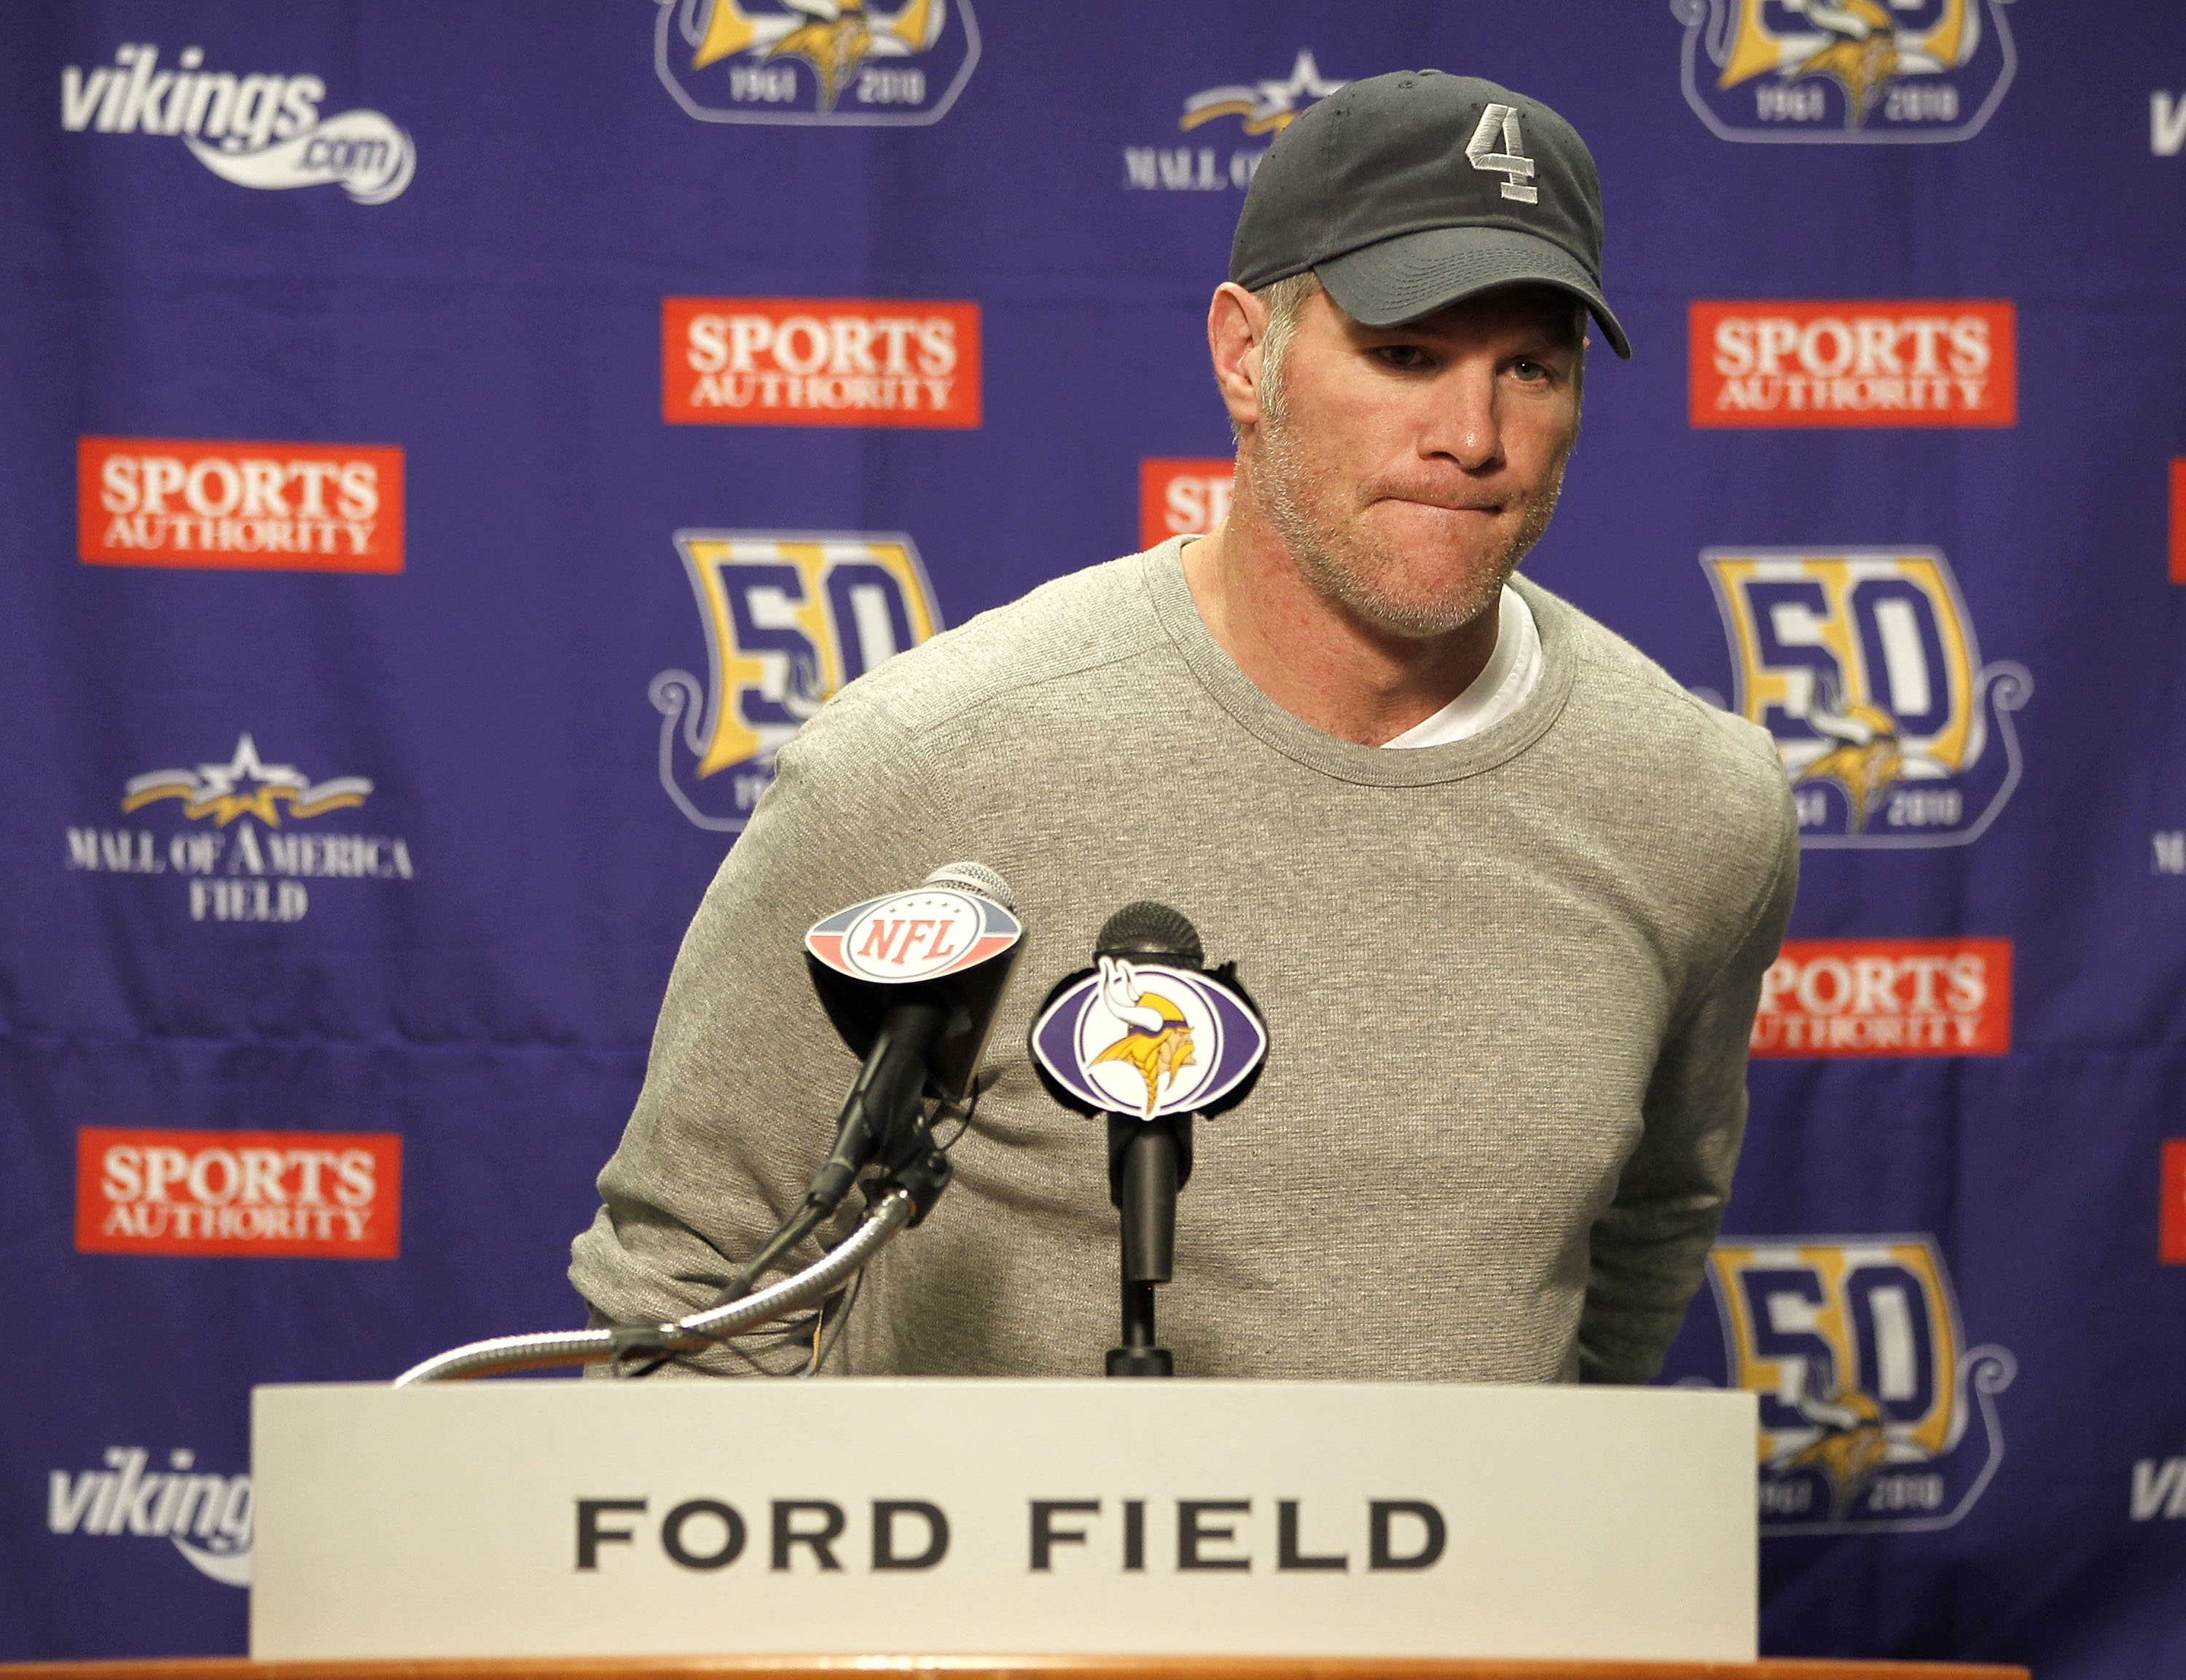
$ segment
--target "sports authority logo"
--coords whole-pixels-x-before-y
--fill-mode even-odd
[[[898,652],[925,641],[942,626],[940,614],[911,539],[901,533],[804,533],[686,529],[674,537],[698,602],[710,659],[706,683],[679,668],[663,671],[649,685],[650,699],[663,716],[657,759],[661,785],[678,809],[702,829],[740,832],[772,776],[772,758],[828,696]],[[685,787],[675,748],[678,734],[695,761],[688,774],[695,783],[721,778],[727,794],[708,810]]]
[[[411,136],[379,111],[358,109],[322,117],[318,107],[328,93],[325,81],[313,75],[244,74],[205,69],[202,47],[185,47],[173,69],[160,68],[161,48],[148,42],[119,46],[112,65],[63,67],[61,77],[61,120],[65,132],[178,137],[205,167],[233,184],[270,191],[339,183],[356,203],[382,204],[402,194],[414,175],[416,155]]]
[[[2172,457],[2169,462],[2168,480],[2169,496],[2168,541],[2170,580],[2174,583],[2186,583],[2186,458]]]
[[[400,1134],[175,1130],[88,1127],[78,1130],[76,1247],[84,1252],[159,1255],[394,1259],[400,1252],[401,1140]]]
[[[2010,1049],[2012,944],[2004,938],[1790,940],[1767,972],[1750,1041],[1752,1054],[1758,1057],[2002,1055]]]
[[[1212,87],[1185,98],[1177,127],[1187,134],[1223,119],[1237,118],[1245,137],[1259,138],[1278,133],[1308,106],[1345,86],[1344,80],[1323,77],[1310,49],[1300,49],[1286,78]],[[1221,148],[1204,144],[1129,146],[1124,148],[1126,188],[1178,191],[1244,191],[1266,153],[1266,144],[1230,148],[1225,158]]]
[[[1719,1244],[1710,1252],[1709,1274],[1724,1329],[1729,1384],[1759,1394],[1760,1524],[1764,1533],[1825,1534],[1946,1528],[1956,1524],[1981,1495],[2004,1458],[2004,1442],[1993,1399],[2017,1375],[2015,1358],[1998,1346],[1968,1347],[1940,1250],[1931,1236],[1746,1240]]]
[[[1924,848],[1970,843],[1985,832],[2016,787],[2022,765],[2012,717],[2032,693],[2032,675],[2014,661],[1982,664],[1971,623],[1944,556],[1933,549],[1710,549],[1701,555],[1728,632],[1736,676],[1734,710],[1771,731],[1792,782],[1803,844],[1817,848]]]
[[[1694,301],[1689,306],[1689,400],[1690,423],[1696,427],[2009,427],[2016,422],[2015,311],[2009,301]]]
[[[1052,1094],[1067,1105],[1090,1112],[1154,1117],[1208,1112],[1237,1097],[1265,1056],[1268,1037],[1257,1013],[1229,976],[1102,955],[1096,969],[1066,979],[1045,1003],[1030,1033],[1033,1055]]]
[[[1684,27],[1681,77],[1687,102],[1712,132],[1723,139],[1742,142],[1918,143],[1965,140],[1978,133],[2000,103],[2016,70],[2016,57],[2002,0],[1671,0],[1671,10]]]
[[[924,887],[864,902],[821,920],[807,932],[806,948],[819,961],[849,977],[888,984],[906,984],[940,978],[979,965],[1013,947],[1022,936],[1022,925],[1003,907],[973,893]]]
[[[148,811],[171,820],[157,826],[70,827],[64,832],[67,868],[101,875],[175,876],[185,883],[188,914],[194,921],[289,923],[303,920],[311,906],[310,881],[350,880],[410,881],[416,871],[402,837],[353,832],[298,832],[294,826],[366,804],[375,785],[362,776],[339,776],[315,781],[290,764],[262,761],[251,736],[244,734],[229,761],[150,771],[126,780],[119,808],[125,818]]]
[[[2172,1139],[2163,1142],[2160,1170],[2159,1258],[2164,1264],[2186,1264],[2186,1139]]]
[[[247,1588],[251,1583],[254,1500],[251,1478],[246,1472],[230,1476],[199,1470],[194,1451],[182,1448],[167,1453],[165,1469],[147,1470],[153,1455],[141,1446],[107,1448],[102,1469],[49,1471],[48,1528],[51,1534],[104,1537],[128,1536],[165,1538],[199,1572],[225,1585]]]
[[[688,115],[711,122],[911,126],[936,122],[951,108],[978,63],[981,41],[970,0],[906,0],[891,11],[866,0],[775,0],[775,3],[738,3],[738,0],[657,0],[655,60],[660,80]]]
[[[87,436],[78,439],[78,554],[87,564],[400,574],[404,563],[404,456],[399,446],[160,440]]]
[[[838,300],[714,299],[670,297],[663,303],[663,410],[668,423],[819,426],[977,428],[981,421],[980,315],[977,303]]]
[[[1150,549],[1179,535],[1205,535],[1226,518],[1233,490],[1234,460],[1226,456],[1205,458],[1142,458],[1140,479],[1140,538],[1141,548]]]

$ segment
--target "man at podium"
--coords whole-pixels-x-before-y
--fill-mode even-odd
[[[1163,1326],[1182,1375],[1634,1383],[1652,1375],[1697,1284],[1729,1191],[1744,1118],[1746,1050],[1762,976],[1778,949],[1796,887],[1797,832],[1776,749],[1763,731],[1696,700],[1628,643],[1514,569],[1548,524],[1578,426],[1589,321],[1621,357],[1630,347],[1602,292],[1597,177],[1580,137],[1549,107],[1487,81],[1420,70],[1351,83],[1285,129],[1253,179],[1208,323],[1215,382],[1238,440],[1234,503],[1219,529],[1062,578],[894,659],[836,695],[779,755],[775,781],[698,909],[670,982],[644,1088],[570,1268],[598,1324],[659,1323],[703,1307],[799,1201],[855,1067],[803,969],[805,930],[840,907],[916,883],[948,859],[975,858],[1006,877],[1029,934],[977,1106],[952,1145],[956,1188],[821,1319],[687,1357],[685,1369],[976,1375],[1097,1375],[1116,1313],[1115,1230],[1101,1127],[1051,1100],[1023,1050],[1030,1016],[1060,977],[1088,966],[1103,921],[1136,899],[1176,906],[1258,1000],[1271,1046],[1249,1100],[1200,1126]],[[791,1259],[809,1262],[852,1224],[849,1206]]]

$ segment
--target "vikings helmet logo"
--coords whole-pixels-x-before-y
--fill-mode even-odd
[[[1228,967],[1213,972],[1102,955],[1096,969],[1082,970],[1060,982],[1034,1018],[1029,1047],[1045,1084],[1059,1102],[1084,1114],[1128,1115],[1148,1120],[1167,1116],[1215,1113],[1242,1100],[1249,1092],[1267,1049],[1268,1032]]]
[[[1963,140],[1981,130],[2012,80],[2017,59],[2004,10],[2009,0],[1672,0],[1672,11],[1686,27],[1682,81],[1688,102],[1719,137],[1738,140],[1914,143]],[[1840,126],[1824,128],[1831,104],[1840,104]],[[1840,102],[1824,98],[1828,84],[1838,89]]]
[[[749,14],[734,0],[715,0],[703,37],[692,62],[694,70],[739,53],[752,52],[760,63],[783,57],[801,59],[811,69],[821,87],[819,109],[832,110],[844,81],[867,57],[905,57],[932,48],[946,21],[945,0],[911,0],[892,15],[867,10],[863,0],[786,0],[788,14]]]
[[[1831,1520],[1845,1521],[1888,1457],[1890,1447],[1886,1417],[1877,1401],[1852,1388],[1825,1400],[1803,1399],[1797,1407],[1801,1414],[1824,1432],[1784,1460],[1785,1470],[1816,1469],[1821,1473],[1830,1489]]]
[[[1172,1000],[1141,985],[1129,962],[1105,955],[1099,959],[1101,1000],[1109,1012],[1126,1025],[1125,1035],[1095,1056],[1094,1062],[1121,1061],[1135,1068],[1146,1083],[1146,1100],[1143,1117],[1152,1118],[1165,1086],[1172,1084],[1180,1071],[1195,1063],[1193,1035],[1184,1012]]]
[[[1849,832],[1862,832],[1869,819],[1881,809],[1890,788],[1902,775],[1905,764],[1896,721],[1886,710],[1869,703],[1845,707],[1834,688],[1824,683],[1822,696],[1807,716],[1809,725],[1832,745],[1797,775],[1797,781],[1830,781],[1841,789],[1847,804]]]
[[[1791,79],[1820,75],[1836,81],[1846,95],[1847,126],[1860,126],[1899,69],[1900,56],[1895,28],[1886,12],[1873,0],[1846,0],[1840,5],[1811,3],[1806,15],[1826,32],[1829,42],[1786,70]]]
[[[875,0],[657,0],[656,71],[688,114],[704,120],[733,122],[911,125],[934,122],[951,106],[978,60],[980,42],[970,0],[902,0],[890,8]]]

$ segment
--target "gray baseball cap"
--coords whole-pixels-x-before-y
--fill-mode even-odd
[[[1598,182],[1591,155],[1572,126],[1544,104],[1484,80],[1426,70],[1394,72],[1350,83],[1307,109],[1279,135],[1253,178],[1236,232],[1229,278],[1252,291],[1311,269],[1348,315],[1368,327],[1396,326],[1494,288],[1528,282],[1557,287],[1583,301],[1619,356],[1630,357],[1628,339],[1601,294],[1602,219]]]

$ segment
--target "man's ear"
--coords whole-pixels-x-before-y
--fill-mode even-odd
[[[1235,428],[1256,424],[1261,417],[1260,381],[1263,343],[1267,326],[1267,312],[1260,300],[1234,283],[1225,282],[1217,288],[1211,300],[1208,324],[1208,344],[1218,389]]]

